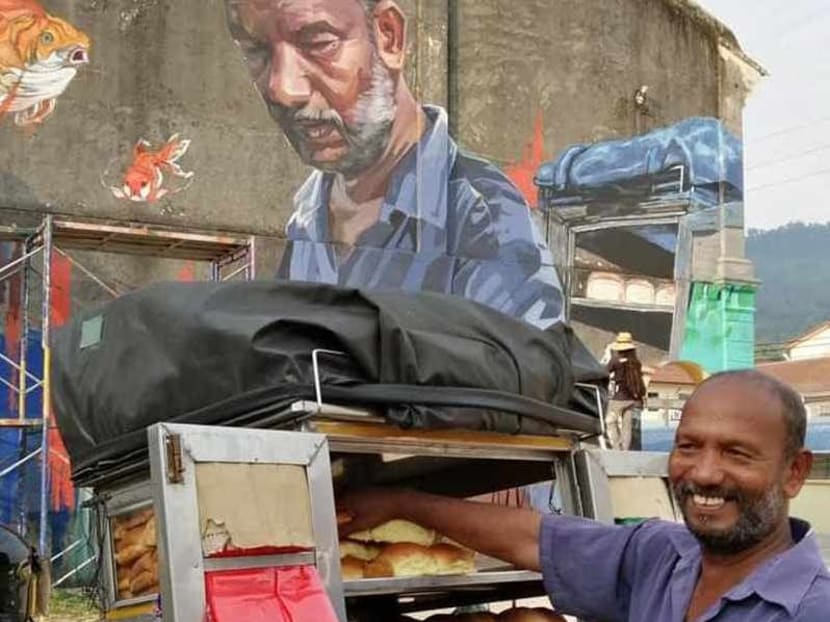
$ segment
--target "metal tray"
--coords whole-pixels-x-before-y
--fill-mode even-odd
[[[414,595],[452,590],[479,589],[514,583],[541,583],[542,578],[541,574],[529,571],[503,570],[496,571],[484,571],[466,575],[450,575],[399,578],[361,579],[344,581],[344,590],[347,598],[388,595]]]

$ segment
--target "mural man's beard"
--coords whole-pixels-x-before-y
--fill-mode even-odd
[[[759,543],[774,531],[786,510],[784,493],[780,486],[775,486],[757,496],[750,496],[738,489],[712,488],[702,488],[684,481],[673,486],[673,491],[681,509],[687,526],[706,551],[718,554],[727,555],[740,553]],[[721,497],[727,501],[733,501],[737,505],[739,517],[736,523],[730,529],[715,529],[707,527],[704,520],[702,525],[690,520],[688,502],[694,495]]]
[[[273,118],[278,122],[294,148],[304,162],[326,172],[339,172],[349,179],[358,176],[377,162],[388,145],[396,110],[394,81],[376,52],[372,62],[372,80],[368,89],[359,96],[351,115],[355,121],[346,123],[340,114],[332,108],[321,110],[306,106],[302,108],[291,108],[269,101],[269,109]],[[315,161],[313,157],[315,151],[309,143],[307,131],[303,124],[318,123],[331,125],[338,131],[347,145],[346,154],[336,160],[328,162]]]

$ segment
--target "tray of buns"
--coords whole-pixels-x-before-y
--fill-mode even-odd
[[[375,596],[387,594],[412,595],[452,589],[477,588],[507,583],[540,582],[542,577],[538,573],[506,569],[490,560],[445,539],[441,535],[410,522],[395,520],[370,530],[353,534],[347,539],[340,542],[341,571],[346,597]]]
[[[344,590],[347,598],[363,596],[375,596],[396,594],[411,596],[438,591],[456,590],[484,588],[500,584],[542,582],[541,574],[527,571],[502,571],[485,570],[465,575],[406,577],[393,578],[344,580]]]
[[[117,515],[111,518],[112,543],[114,555],[114,570],[116,586],[116,600],[124,601],[159,593],[159,568],[155,517],[152,507],[138,510]]]

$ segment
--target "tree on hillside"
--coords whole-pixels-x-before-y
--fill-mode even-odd
[[[754,262],[757,276],[762,282],[758,292],[756,322],[756,339],[759,344],[783,342],[798,336],[820,323],[830,319],[830,225],[792,223],[783,227],[766,231],[750,230],[747,239],[747,256]]]

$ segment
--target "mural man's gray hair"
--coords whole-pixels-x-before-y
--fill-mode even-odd
[[[780,403],[786,427],[785,451],[788,458],[794,457],[805,445],[807,422],[807,413],[802,397],[790,386],[766,374],[754,369],[728,371],[715,374],[706,379],[700,386],[708,384],[715,381],[732,379],[743,380],[754,383],[761,389],[766,391]]]

